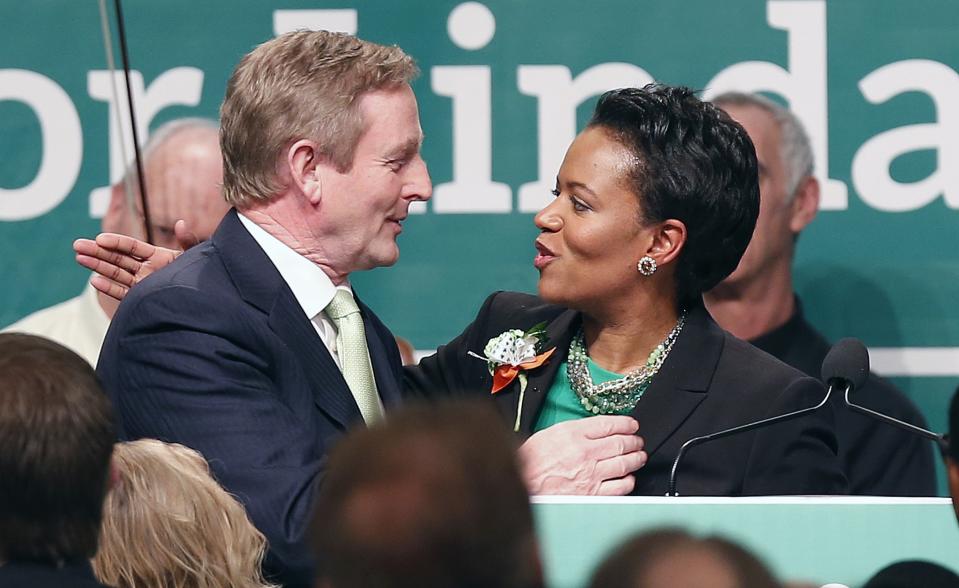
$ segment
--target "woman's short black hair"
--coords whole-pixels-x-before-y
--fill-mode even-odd
[[[643,224],[675,219],[683,222],[687,229],[687,240],[678,262],[676,274],[679,305],[685,307],[701,304],[701,294],[710,289],[735,270],[751,238],[759,211],[758,166],[754,147],[745,130],[722,110],[697,98],[689,88],[650,84],[642,88],[626,88],[609,91],[601,96],[588,126],[605,130],[636,157],[628,177],[639,199]]]

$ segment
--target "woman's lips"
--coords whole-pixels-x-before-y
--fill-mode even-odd
[[[533,262],[534,267],[541,270],[554,260],[556,259],[555,254],[547,247],[537,240],[534,244],[537,252]]]

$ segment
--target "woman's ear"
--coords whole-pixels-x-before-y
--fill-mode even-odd
[[[685,244],[687,237],[687,230],[684,222],[674,219],[668,219],[656,225],[652,237],[652,241],[645,254],[653,258],[659,266],[671,263],[678,258]]]

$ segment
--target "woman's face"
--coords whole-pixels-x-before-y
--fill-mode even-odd
[[[536,215],[535,224],[542,232],[536,241],[537,254],[533,264],[540,272],[539,295],[547,301],[582,310],[603,305],[614,299],[626,299],[639,287],[643,278],[637,271],[637,263],[652,243],[651,232],[640,225],[639,200],[629,186],[627,172],[634,157],[602,129],[593,127],[586,130],[577,137],[569,148],[559,172],[555,191],[556,199]]]

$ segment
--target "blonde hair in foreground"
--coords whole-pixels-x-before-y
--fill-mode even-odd
[[[252,524],[243,507],[214,480],[205,459],[197,452],[182,445],[144,439],[116,444],[113,459],[117,479],[105,502],[99,550],[93,562],[95,574],[102,583],[119,588],[268,588],[260,569],[266,546],[265,538]]]

